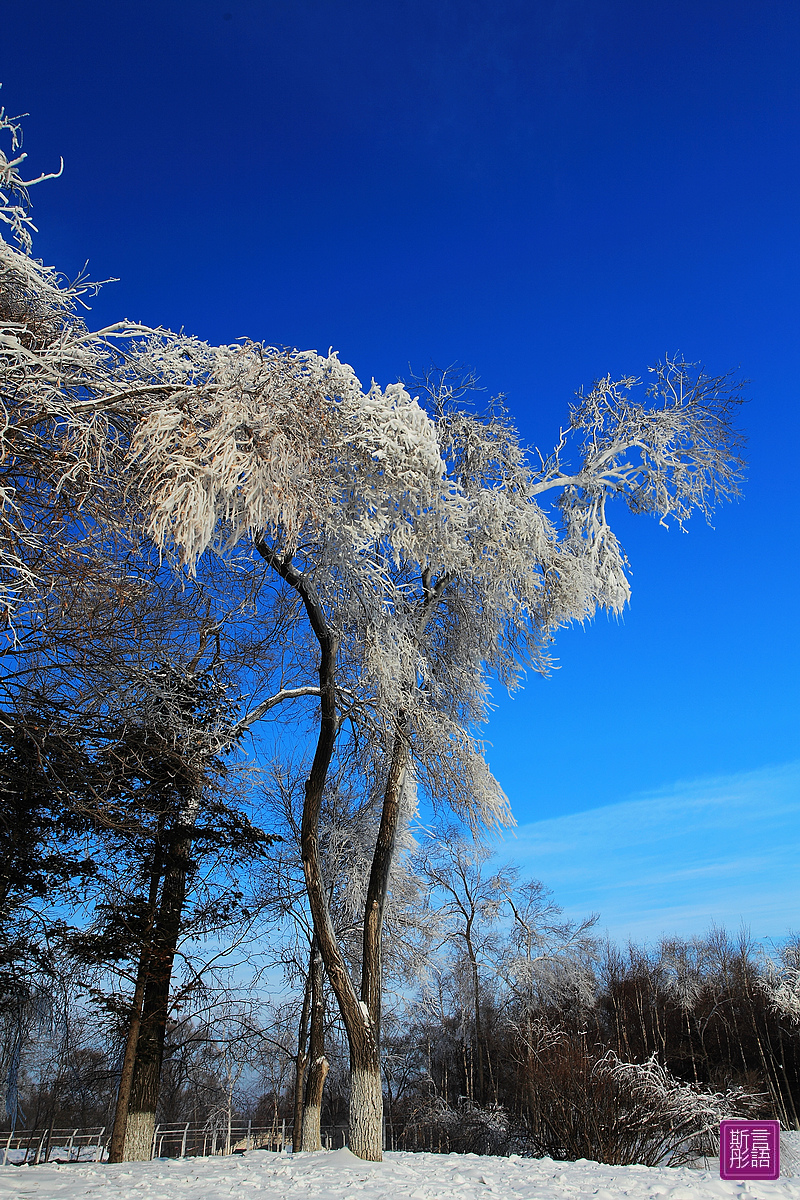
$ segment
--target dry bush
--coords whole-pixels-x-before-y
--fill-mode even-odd
[[[678,1166],[700,1155],[717,1153],[713,1140],[721,1118],[752,1115],[761,1098],[739,1086],[717,1094],[674,1079],[653,1056],[644,1063],[626,1063],[610,1051],[601,1057],[581,1041],[566,1038],[537,1057],[529,1075],[529,1132],[536,1153],[563,1160],[588,1159],[617,1165],[637,1163],[652,1166],[667,1162]]]

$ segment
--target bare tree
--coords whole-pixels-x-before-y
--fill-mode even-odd
[[[501,935],[498,922],[517,873],[511,864],[502,865],[490,875],[484,870],[493,856],[491,849],[463,836],[454,826],[437,829],[418,861],[418,869],[429,888],[429,905],[436,910],[434,918],[446,943],[451,944],[457,959],[463,959],[469,976],[474,1037],[475,1083],[470,1087],[470,1074],[466,1076],[467,1094],[479,1104],[498,1101],[491,1059],[487,1052],[482,1016],[485,988],[482,972],[489,971],[494,975],[493,965],[501,958]]]

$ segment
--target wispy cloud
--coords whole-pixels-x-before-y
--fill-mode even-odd
[[[715,922],[736,930],[743,922],[757,938],[779,938],[800,925],[800,761],[731,776],[691,781],[605,807],[524,825],[504,841],[500,852],[516,859],[528,873],[543,880],[571,916],[599,912],[599,927],[618,940],[654,941],[662,934],[700,934]]]

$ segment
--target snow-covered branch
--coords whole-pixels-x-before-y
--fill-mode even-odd
[[[778,963],[766,959],[764,973],[759,976],[759,984],[773,1010],[777,1013],[787,1017],[795,1024],[800,1025],[800,948],[795,940],[784,948]]]
[[[285,701],[308,696],[320,697],[320,687],[311,685],[294,688],[284,688],[259,704],[248,713],[238,722],[236,727],[237,733],[245,731],[258,721],[270,710]]]

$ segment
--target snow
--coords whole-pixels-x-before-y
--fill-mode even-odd
[[[231,1195],[246,1200],[271,1196],[278,1200],[530,1200],[706,1200],[800,1200],[800,1177],[772,1182],[727,1182],[719,1179],[718,1170],[633,1166],[610,1166],[587,1161],[557,1162],[549,1159],[399,1152],[387,1153],[383,1163],[365,1163],[346,1149],[294,1155],[260,1151],[229,1157],[170,1159],[116,1165],[81,1163],[0,1168],[0,1200],[212,1200],[227,1200]]]

